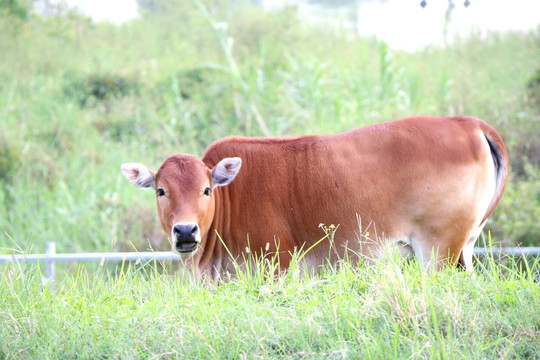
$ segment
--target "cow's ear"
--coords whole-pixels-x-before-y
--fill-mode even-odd
[[[124,176],[135,186],[141,188],[151,188],[155,189],[155,173],[147,168],[147,167],[139,163],[125,163],[121,165],[121,170]]]
[[[241,167],[242,162],[241,158],[235,157],[231,158],[226,158],[220,161],[214,168],[211,172],[211,182],[212,188],[219,186],[224,186],[232,182],[238,173]]]

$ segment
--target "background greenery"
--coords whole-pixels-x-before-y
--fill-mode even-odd
[[[307,23],[293,6],[267,13],[244,2],[212,1],[140,1],[146,6],[141,18],[120,26],[93,22],[77,14],[35,17],[26,1],[0,0],[0,253],[43,252],[47,241],[56,241],[58,253],[170,248],[155,216],[154,194],[134,189],[118,171],[122,162],[137,161],[156,169],[168,155],[182,151],[201,155],[210,142],[228,135],[289,135],[311,133],[327,134],[416,114],[446,115],[469,114],[485,119],[499,130],[508,146],[512,167],[511,178],[501,204],[487,226],[494,244],[539,246],[540,172],[540,28],[527,33],[472,34],[445,48],[429,48],[413,53],[396,51],[373,39],[358,37],[345,30]],[[277,358],[403,358],[540,359],[539,262],[492,260],[477,265],[475,278],[452,269],[426,274],[413,263],[403,264],[391,255],[372,269],[345,263],[312,276],[302,276],[295,269],[277,279],[268,276],[268,263],[262,262],[255,273],[218,286],[185,281],[183,273],[152,264],[92,265],[60,265],[54,292],[42,283],[42,267],[30,263],[0,266],[0,358],[214,358],[218,359]]]
[[[244,2],[150,2],[141,18],[120,26],[95,22],[71,12],[64,16],[33,17],[23,1],[3,1],[0,26],[0,249],[20,248],[42,252],[47,241],[56,241],[60,252],[93,251],[136,247],[162,249],[167,246],[155,219],[153,195],[130,187],[118,170],[121,162],[138,161],[156,169],[167,156],[183,151],[200,155],[213,140],[229,135],[289,135],[310,133],[329,134],[368,124],[419,114],[443,115],[468,114],[485,119],[500,131],[508,146],[512,167],[510,182],[501,204],[486,228],[497,243],[539,245],[540,173],[540,119],[540,30],[524,33],[472,34],[446,48],[433,47],[413,53],[395,51],[372,39],[359,38],[344,30],[306,23],[293,5],[270,13]]]

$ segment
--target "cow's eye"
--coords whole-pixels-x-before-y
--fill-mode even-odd
[[[204,191],[204,195],[207,196],[209,196],[211,191],[211,188],[210,187],[206,187]]]
[[[156,191],[157,196],[159,196],[160,197],[165,195],[165,192],[163,188],[158,188]]]

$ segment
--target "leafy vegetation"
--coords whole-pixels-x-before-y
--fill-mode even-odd
[[[5,2],[0,23],[0,93],[3,104],[0,108],[0,213],[0,247],[42,250],[46,241],[55,240],[62,251],[89,251],[109,249],[112,238],[125,248],[131,241],[138,249],[166,242],[140,235],[158,236],[152,221],[141,221],[154,212],[151,197],[125,185],[118,170],[119,163],[138,160],[156,167],[171,153],[188,152],[200,155],[213,140],[230,135],[291,135],[309,133],[335,133],[359,126],[419,114],[471,114],[487,120],[501,132],[508,146],[512,165],[512,175],[506,196],[487,227],[498,242],[538,245],[539,231],[537,224],[540,195],[538,183],[539,146],[539,117],[536,96],[540,41],[538,32],[477,35],[455,40],[449,48],[430,48],[414,53],[399,52],[373,40],[354,37],[302,21],[294,6],[268,13],[247,4],[227,6],[225,2],[156,2],[144,12],[142,18],[120,26],[92,22],[74,13],[44,18],[14,15],[16,9],[26,9],[26,1]]]
[[[403,264],[391,250],[381,262],[370,268],[358,267],[345,261],[335,268],[326,267],[319,275],[303,275],[298,264],[286,275],[276,278],[268,275],[275,267],[272,261],[259,260],[250,276],[241,276],[218,286],[186,281],[178,271],[173,275],[159,271],[151,264],[125,265],[113,272],[102,267],[91,274],[82,266],[57,285],[54,292],[41,286],[39,268],[27,265],[9,265],[4,268],[0,282],[0,353],[5,359],[42,358],[162,358],[263,359],[280,358],[305,359],[381,358],[390,359],[415,358],[438,359],[469,358],[534,359],[540,357],[540,313],[537,308],[540,292],[537,282],[540,269],[538,261],[522,269],[514,261],[503,267],[497,259],[489,258],[486,263],[477,265],[478,275],[474,277],[455,269],[426,273],[414,263]]]
[[[43,18],[14,16],[12,12],[27,5],[23,2],[6,2],[0,25],[0,91],[2,102],[0,109],[0,214],[0,247],[43,251],[46,241],[56,241],[61,252],[109,250],[112,239],[118,239],[116,247],[145,249],[150,243],[160,248],[166,244],[153,221],[142,221],[153,214],[153,198],[126,185],[118,171],[119,163],[138,160],[156,168],[171,153],[188,152],[200,155],[213,140],[230,135],[290,135],[310,133],[335,133],[359,126],[419,114],[471,114],[487,120],[501,132],[509,148],[513,172],[507,194],[487,227],[498,242],[538,245],[539,231],[537,224],[540,195],[538,183],[539,115],[534,98],[540,47],[539,32],[478,35],[456,40],[447,48],[430,48],[414,53],[396,51],[377,41],[350,36],[302,21],[294,6],[268,13],[247,4],[228,6],[223,2],[157,2],[143,13],[142,18],[120,26],[92,22],[74,13]]]
[[[41,18],[31,14],[29,1],[0,1],[0,252],[43,252],[47,241],[55,241],[59,252],[165,249],[170,247],[156,219],[153,194],[134,190],[119,173],[120,163],[137,160],[157,168],[170,153],[188,152],[200,155],[211,142],[227,135],[292,135],[310,133],[335,133],[356,127],[417,114],[449,115],[466,113],[485,119],[499,130],[508,145],[513,172],[504,198],[487,226],[496,244],[539,245],[540,178],[539,155],[540,114],[537,105],[537,70],[540,66],[540,29],[529,33],[479,34],[456,40],[446,48],[430,48],[414,53],[400,52],[374,40],[361,38],[304,21],[293,6],[268,13],[242,2],[208,1],[140,1],[147,6],[141,18],[120,26],[93,22],[75,13]],[[185,274],[174,265],[168,270],[156,264],[125,264],[120,268],[98,265],[58,265],[63,275],[52,292],[42,284],[41,265],[20,264],[0,266],[0,358],[473,358],[540,358],[539,262],[489,260],[477,266],[476,278],[453,270],[425,274],[412,263],[404,265],[391,256],[372,269],[345,263],[312,276],[294,270],[276,279],[268,275],[264,262],[254,272],[218,286],[185,280]]]

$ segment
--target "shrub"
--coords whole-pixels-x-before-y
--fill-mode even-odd
[[[530,107],[534,109],[536,112],[540,112],[540,69],[537,69],[535,73],[531,76],[526,85],[526,95],[527,101]]]
[[[0,182],[10,182],[13,175],[20,163],[20,157],[19,152],[13,145],[9,143],[6,137],[2,135],[0,138]]]
[[[524,167],[525,176],[521,178],[510,178],[504,195],[498,208],[490,221],[488,227],[498,241],[502,241],[511,246],[517,245],[524,246],[538,246],[538,240],[540,237],[540,223],[537,221],[540,216],[540,169],[528,163]]]
[[[29,16],[32,6],[32,1],[26,0],[0,0],[0,15],[5,15],[22,19],[22,20],[26,20]]]
[[[513,124],[513,133],[511,137],[507,142],[509,146],[509,154],[512,167],[512,172],[520,178],[527,178],[527,174],[525,168],[529,163],[535,166],[540,166],[540,141],[537,135],[540,130],[540,68],[536,72],[525,84],[522,101],[520,103],[522,111],[514,115]]]
[[[75,96],[82,108],[87,107],[92,107],[101,102],[112,99],[124,97],[131,94],[137,94],[140,90],[140,85],[135,77],[117,74],[94,73],[84,78],[72,80],[65,86],[64,91],[68,96]]]
[[[207,99],[209,100],[220,95],[220,84],[226,83],[227,79],[223,71],[216,70],[209,67],[196,67],[179,71],[165,80],[160,82],[158,86],[159,92],[167,94],[168,92],[174,96],[180,95],[182,99],[187,100]]]

